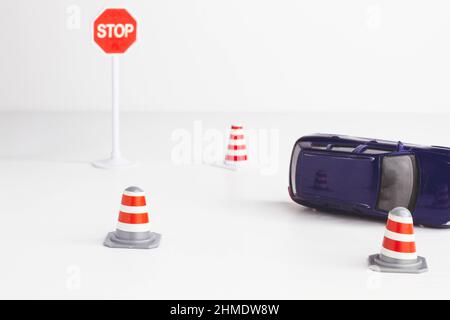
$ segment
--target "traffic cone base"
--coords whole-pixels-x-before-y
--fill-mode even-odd
[[[232,161],[225,159],[223,163],[224,163],[224,165],[228,166],[228,167],[237,169],[238,168],[247,165],[247,161],[246,160],[242,161]]]
[[[157,233],[149,232],[144,232],[139,236],[135,235],[137,239],[124,239],[120,237],[120,234],[117,229],[115,232],[109,232],[104,242],[104,245],[111,248],[118,248],[141,249],[150,249],[158,247],[161,239],[161,235]]]
[[[145,194],[142,189],[133,186],[125,189],[122,196],[122,199],[116,231],[108,233],[103,245],[112,248],[149,249],[158,247],[161,239],[161,234],[150,232],[150,227]]]
[[[369,256],[369,268],[374,271],[396,273],[422,273],[428,270],[427,262],[424,258],[417,255],[412,215],[408,209],[402,207],[398,207],[393,209],[389,212],[382,246],[380,254],[376,254]]]
[[[369,257],[369,268],[374,271],[382,272],[395,273],[422,273],[427,271],[428,269],[427,263],[425,258],[418,256],[416,260],[413,260],[408,263],[404,263],[406,262],[401,260],[394,261],[390,261],[389,257],[386,257],[380,254],[375,254],[370,256]]]

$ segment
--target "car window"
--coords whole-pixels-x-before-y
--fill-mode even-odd
[[[297,186],[296,177],[297,169],[301,148],[299,144],[298,143],[295,147],[295,148],[293,151],[291,162],[291,181],[292,191],[295,196],[297,193]]]
[[[416,198],[418,182],[417,171],[415,157],[412,155],[403,155],[401,156],[386,156],[382,158],[381,171],[381,181],[379,195],[377,205],[377,209],[383,211],[389,211],[394,208],[400,206],[408,208],[411,210]]]
[[[355,149],[354,147],[344,146],[333,146],[331,149],[332,151],[347,152],[351,153]]]
[[[370,148],[368,148],[363,151],[364,154],[380,154],[389,153],[393,151],[391,150],[386,150]]]
[[[313,149],[320,150],[325,150],[327,149],[327,145],[323,144],[312,143],[310,147]]]

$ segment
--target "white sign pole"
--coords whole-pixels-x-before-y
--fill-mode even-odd
[[[94,167],[108,169],[123,167],[128,167],[133,165],[133,163],[123,158],[122,158],[120,150],[120,132],[119,128],[120,124],[119,91],[119,77],[120,73],[119,62],[119,54],[113,54],[112,57],[112,149],[111,158],[109,159],[97,161],[93,163]]]
[[[120,71],[119,60],[119,56],[115,54],[112,57],[112,154],[111,156],[113,159],[117,159],[121,158],[120,149],[120,138],[119,131],[120,133],[119,127],[120,123],[119,104],[119,85],[120,87],[119,78]]]

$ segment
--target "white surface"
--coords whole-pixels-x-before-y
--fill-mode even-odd
[[[289,298],[449,298],[450,276],[450,230],[416,229],[418,253],[427,258],[431,271],[421,275],[379,274],[367,269],[367,256],[380,251],[385,223],[361,218],[315,212],[291,202],[287,193],[288,164],[292,146],[296,138],[311,132],[330,132],[429,144],[449,145],[447,116],[423,114],[419,115],[354,114],[306,114],[239,114],[247,129],[279,129],[278,170],[262,175],[253,162],[246,170],[236,172],[199,164],[175,165],[173,161],[174,132],[183,128],[194,135],[200,119],[204,130],[215,128],[225,131],[234,116],[227,114],[207,114],[187,115],[127,113],[123,115],[123,153],[131,159],[139,161],[140,165],[126,170],[108,171],[92,168],[90,161],[107,153],[110,146],[109,113],[31,114],[3,113],[0,117],[0,212],[3,227],[0,236],[2,260],[0,267],[0,298]],[[138,185],[147,192],[152,230],[163,234],[161,247],[153,250],[124,250],[107,248],[101,245],[107,233],[115,228],[119,210],[121,193],[127,185]],[[249,155],[254,154],[255,145],[249,144]]]
[[[110,84],[110,60],[92,41],[91,23],[104,6],[122,4],[128,7],[138,21],[138,40],[121,60],[123,108],[131,110],[189,110],[240,111],[281,110],[314,111],[319,109],[328,111],[349,110],[422,111],[424,106],[430,111],[449,112],[450,63],[449,20],[450,4],[449,0],[340,0],[178,0],[156,1],[54,0],[1,0],[0,7],[1,82],[0,110],[109,110]]]

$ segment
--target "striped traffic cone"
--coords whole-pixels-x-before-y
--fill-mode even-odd
[[[113,248],[126,248],[149,249],[158,247],[161,239],[161,235],[150,231],[150,227],[146,203],[146,199],[143,190],[138,187],[130,186],[123,193],[120,212],[116,230],[117,231],[108,233],[104,243],[105,246]]]
[[[243,127],[242,125],[232,125],[230,134],[229,138],[229,142],[224,162],[226,166],[236,167],[247,162],[247,151],[244,134]]]
[[[393,208],[389,213],[383,243],[380,254],[371,255],[369,258],[369,268],[375,271],[398,273],[421,273],[427,271],[428,267],[425,258],[418,256],[416,252],[415,237],[414,232],[412,215],[408,209],[401,207]]]

